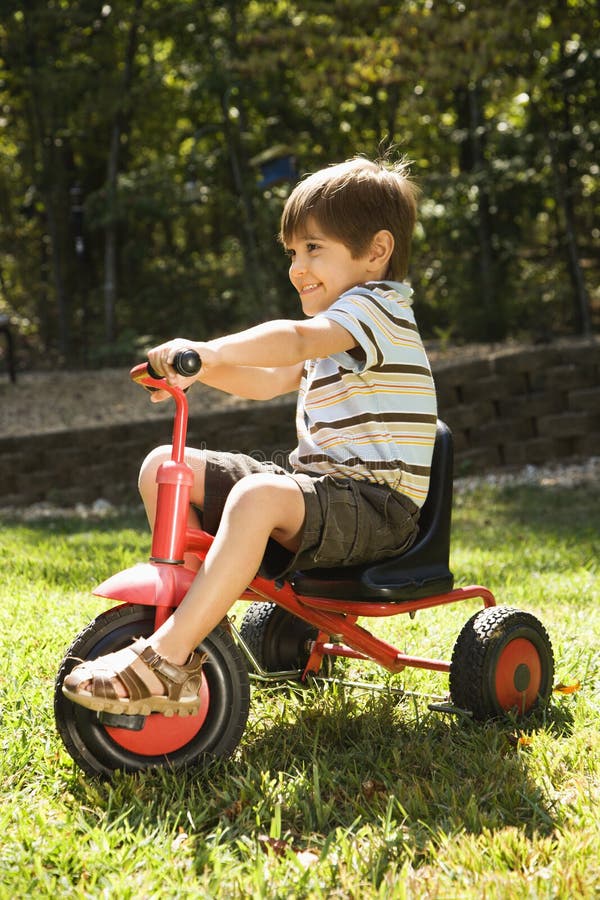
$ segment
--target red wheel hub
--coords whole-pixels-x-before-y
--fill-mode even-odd
[[[541,662],[538,651],[533,643],[525,638],[515,638],[506,645],[501,652],[496,666],[494,687],[497,699],[502,710],[507,711],[516,708],[520,714],[527,712],[534,704],[539,694],[542,676]]]
[[[193,716],[176,716],[169,717],[155,713],[148,716],[142,729],[137,731],[111,726],[105,726],[107,734],[119,745],[130,752],[144,756],[159,756],[173,752],[189,743],[201,729],[208,712],[210,699],[208,684],[203,676],[200,694],[201,702],[199,712]]]

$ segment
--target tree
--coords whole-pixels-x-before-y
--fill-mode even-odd
[[[0,28],[0,100],[6,123],[0,134],[0,311],[11,311],[23,334],[60,358],[77,362],[129,361],[149,342],[173,333],[213,335],[272,316],[300,315],[276,243],[279,215],[292,181],[263,185],[258,162],[284,148],[294,157],[297,175],[361,152],[373,157],[390,143],[409,156],[424,196],[411,273],[424,333],[459,340],[497,340],[511,334],[540,336],[594,328],[596,260],[598,91],[594,70],[594,36],[600,22],[597,7],[587,0],[547,0],[538,4],[412,0],[392,4],[365,0],[208,0],[126,0],[116,6],[89,0],[8,2]]]

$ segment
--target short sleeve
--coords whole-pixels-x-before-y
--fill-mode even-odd
[[[320,315],[334,321],[348,331],[356,341],[358,346],[362,350],[363,358],[359,359],[347,351],[330,355],[332,359],[344,370],[359,373],[371,368],[380,360],[380,353],[375,336],[363,309],[348,295],[344,295]]]

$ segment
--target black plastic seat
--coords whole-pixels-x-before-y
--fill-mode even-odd
[[[449,560],[453,483],[453,443],[451,430],[438,419],[431,471],[429,493],[420,515],[419,533],[413,546],[404,554],[377,563],[327,569],[314,569],[294,573],[290,581],[296,592],[301,595],[343,600],[397,602],[419,599],[449,592],[453,587],[454,579],[449,567]]]

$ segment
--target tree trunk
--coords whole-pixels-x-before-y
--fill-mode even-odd
[[[116,335],[117,263],[117,240],[118,224],[117,201],[117,185],[119,170],[119,160],[121,140],[124,133],[128,130],[131,116],[130,99],[139,23],[139,16],[144,0],[136,0],[129,31],[121,95],[113,123],[107,165],[106,185],[108,214],[105,232],[105,246],[104,307],[105,339],[110,345],[114,342]]]
[[[47,191],[46,196],[46,208],[48,228],[50,237],[52,268],[54,287],[57,302],[58,322],[59,351],[64,360],[68,364],[70,360],[71,340],[70,317],[70,306],[64,282],[62,260],[60,250],[61,245],[54,201],[52,197],[52,191]]]
[[[26,35],[26,55],[31,70],[30,87],[32,131],[35,137],[34,143],[39,149],[39,157],[41,164],[41,177],[38,187],[43,198],[50,246],[51,274],[55,295],[58,325],[58,351],[66,362],[70,354],[71,336],[70,320],[71,314],[70,303],[65,287],[63,272],[62,243],[60,236],[60,203],[59,192],[55,189],[57,169],[55,144],[52,126],[47,126],[43,101],[38,88],[40,63],[35,36],[29,16],[31,10],[28,9],[24,20]],[[49,331],[47,327],[45,344],[49,343]],[[45,309],[46,322],[48,317]]]
[[[104,268],[104,312],[105,340],[110,344],[115,340],[115,319],[117,280],[116,261],[117,227],[117,217],[116,203],[119,147],[121,132],[119,122],[115,121],[112,131],[107,166],[107,199],[108,215],[105,233]]]
[[[568,271],[573,286],[575,315],[580,333],[587,336],[592,333],[589,296],[586,287],[582,270],[577,239],[572,191],[568,170],[568,166],[561,161],[556,137],[552,135],[550,142],[552,163],[557,201],[562,213],[564,232],[564,242],[566,249]]]
[[[473,169],[477,176],[478,188],[478,224],[477,229],[479,249],[479,269],[481,281],[482,302],[485,312],[487,336],[491,338],[497,337],[498,312],[495,301],[492,242],[492,235],[489,194],[486,182],[485,161],[481,136],[483,123],[478,86],[470,86],[468,93],[470,126],[469,130],[472,149]]]
[[[574,292],[574,310],[579,332],[584,335],[590,335],[592,331],[591,320],[590,302],[583,275],[577,237],[574,197],[574,187],[569,162],[572,133],[571,114],[568,93],[558,85],[553,92],[556,106],[562,110],[562,139],[551,128],[549,138],[550,151],[557,203],[562,213],[564,232],[564,244],[566,248],[567,265]],[[563,72],[567,67],[567,63],[564,44],[561,48],[562,68]]]
[[[487,175],[483,136],[484,121],[479,86],[471,83],[466,89],[457,92],[457,102],[458,124],[467,134],[467,138],[462,142],[460,152],[460,170],[470,176],[477,189],[477,209],[476,230],[478,251],[477,256],[477,267],[478,279],[475,292],[479,295],[483,316],[483,327],[486,338],[491,339],[502,336],[503,329],[496,296],[492,241],[492,221],[488,188],[486,182]]]

